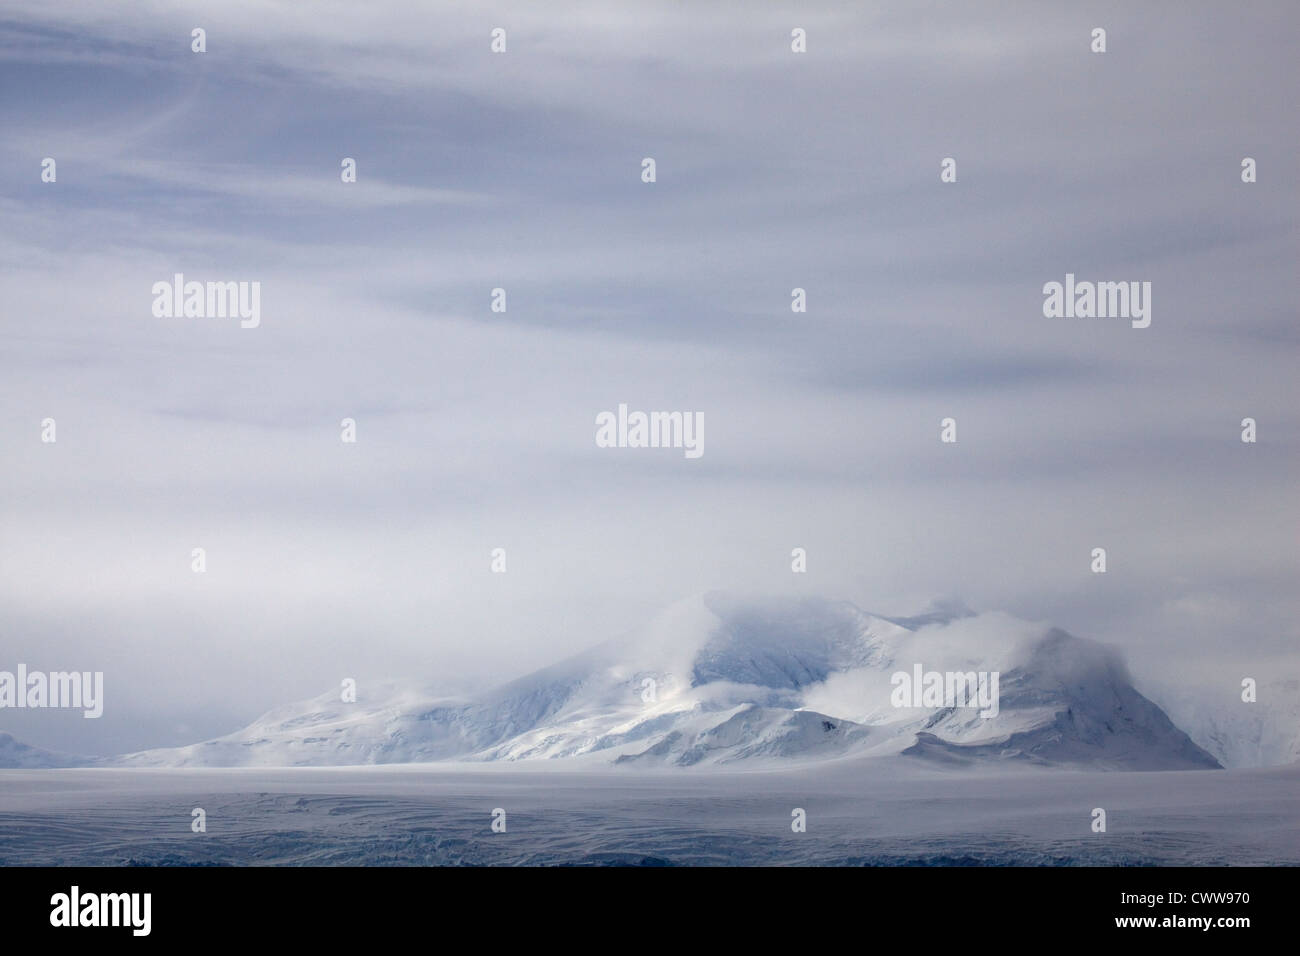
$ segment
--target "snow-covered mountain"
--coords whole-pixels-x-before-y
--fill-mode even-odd
[[[136,766],[242,766],[364,764],[450,760],[495,761],[552,758],[634,765],[685,765],[820,758],[852,753],[893,753],[952,762],[1002,760],[1129,769],[1207,768],[1219,765],[1134,688],[1117,653],[1099,644],[1001,617],[973,616],[963,609],[892,620],[866,613],[847,602],[812,598],[747,600],[716,592],[674,605],[637,631],[470,698],[444,698],[388,686],[360,686],[357,702],[343,703],[337,691],[272,711],[235,734],[189,746],[129,754],[116,762]],[[968,707],[895,706],[891,676],[919,667],[927,671],[1000,672],[998,714],[986,718]]]
[[[1211,683],[1173,683],[1152,681],[1143,685],[1152,697],[1202,747],[1228,768],[1276,766],[1300,762],[1300,677],[1294,676],[1295,664],[1277,666],[1273,671],[1259,671],[1256,699],[1250,702],[1244,701],[1238,675],[1224,674]]]
[[[1123,662],[1115,651],[1093,641],[1081,640],[1055,628],[1031,646],[1025,660],[1001,675],[1001,707],[1007,719],[986,720],[950,710],[937,713],[927,723],[916,744],[903,753],[952,760],[993,756],[1022,758],[1037,763],[1071,763],[1158,770],[1221,766],[1216,760],[1173,724],[1165,713],[1133,688]]]
[[[85,766],[95,762],[93,758],[84,757],[47,750],[22,743],[9,734],[0,732],[0,769],[42,769],[81,766]]]

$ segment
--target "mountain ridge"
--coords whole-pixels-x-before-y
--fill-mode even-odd
[[[186,746],[134,752],[104,761],[117,766],[311,766],[466,761],[475,762],[567,760],[629,765],[696,766],[809,760],[860,753],[960,763],[1015,761],[1038,765],[1131,769],[1217,768],[1221,765],[1135,689],[1119,652],[1063,631],[985,619],[951,603],[915,618],[889,618],[868,613],[850,602],[821,598],[745,598],[717,590],[670,605],[643,626],[481,693],[451,698],[389,685],[364,686],[356,702],[343,702],[335,691],[273,709],[235,733]],[[995,716],[984,718],[972,706],[900,707],[891,692],[891,674],[915,667],[964,673],[1001,671],[1003,683]]]

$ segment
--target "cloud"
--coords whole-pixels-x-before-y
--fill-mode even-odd
[[[354,673],[500,681],[639,624],[665,604],[709,588],[823,594],[907,615],[940,593],[1126,646],[1138,675],[1182,654],[1212,667],[1247,641],[1262,656],[1294,646],[1296,407],[1289,299],[1298,241],[1285,211],[1294,207],[1291,56],[1275,14],[1200,6],[1044,10],[990,5],[756,8],[752,4],[504,6],[273,3],[96,5],[18,0],[0,23],[0,162],[12,184],[0,201],[0,292],[8,316],[0,331],[0,620],[8,656],[53,669],[102,663],[110,692],[135,709],[87,727],[28,724],[19,735],[57,749],[107,752],[182,741],[155,737],[183,723],[209,736]],[[619,404],[703,412],[709,449],[699,461],[594,447],[594,415]],[[1153,282],[1153,326],[1043,319],[1041,286],[1066,274]],[[151,284],[172,275],[262,282],[261,328],[151,317]],[[1113,51],[1097,58],[1084,43],[1095,16],[1105,17]],[[1260,159],[1260,183],[1239,182],[1240,156]],[[209,576],[195,580],[187,556],[206,546]],[[1111,571],[1090,574],[1092,547],[1109,548]],[[1257,446],[1237,440],[1245,415],[1261,424]],[[510,572],[490,574],[491,548],[508,548]],[[809,53],[790,54],[789,30],[808,29]],[[957,418],[959,443],[939,443],[939,420]],[[489,30],[508,29],[509,53],[490,53]],[[791,548],[808,549],[808,575],[790,573]],[[958,158],[958,183],[938,182],[944,156]],[[338,181],[343,156],[358,160],[358,184]],[[195,25],[208,29],[208,54],[188,51]],[[58,159],[58,183],[39,182],[42,157]],[[357,419],[357,445],[338,441],[342,417]],[[58,444],[38,441],[43,418],[58,419]],[[658,159],[658,182],[640,182],[642,157]],[[790,312],[793,287],[807,290],[808,312]],[[488,307],[495,287],[509,292],[505,314]]]

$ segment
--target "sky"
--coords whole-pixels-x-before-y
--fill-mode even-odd
[[[0,729],[36,745],[94,755],[181,744],[232,731],[272,707],[357,679],[399,678],[453,691],[500,682],[638,626],[666,605],[708,590],[843,597],[874,613],[907,615],[948,599],[1122,646],[1136,675],[1196,682],[1251,666],[1294,667],[1300,639],[1297,364],[1297,7],[1279,3],[619,3],[136,3],[7,0],[0,28],[0,669],[104,671],[106,712],[5,711]],[[705,451],[596,447],[595,416],[619,407],[702,414]],[[260,321],[154,316],[152,286],[179,273],[193,280],[260,282]],[[1043,285],[1078,279],[1151,282],[1151,320],[1045,317]],[[807,573],[791,572],[791,549],[806,549]],[[957,442],[940,442],[940,421],[956,419]],[[1091,572],[1093,548],[1107,549],[1107,573]],[[1240,441],[1244,417],[1257,420],[1258,441]],[[342,419],[356,420],[356,443],[340,441]],[[1242,158],[1256,160],[1257,182],[1242,182]],[[806,30],[806,53],[791,51],[792,29]],[[343,158],[356,160],[357,182],[341,181]],[[791,311],[793,288],[806,290],[807,312]],[[492,572],[492,549],[505,548],[506,573]],[[1091,52],[1095,27],[1106,29],[1106,53]],[[491,310],[492,289],[506,289],[506,312]]]

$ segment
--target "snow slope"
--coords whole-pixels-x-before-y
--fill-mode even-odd
[[[1300,762],[1300,678],[1287,673],[1284,665],[1272,673],[1260,672],[1256,701],[1242,701],[1242,689],[1237,675],[1229,674],[1208,685],[1153,682],[1148,687],[1150,694],[1195,741],[1228,768],[1279,766]]]

